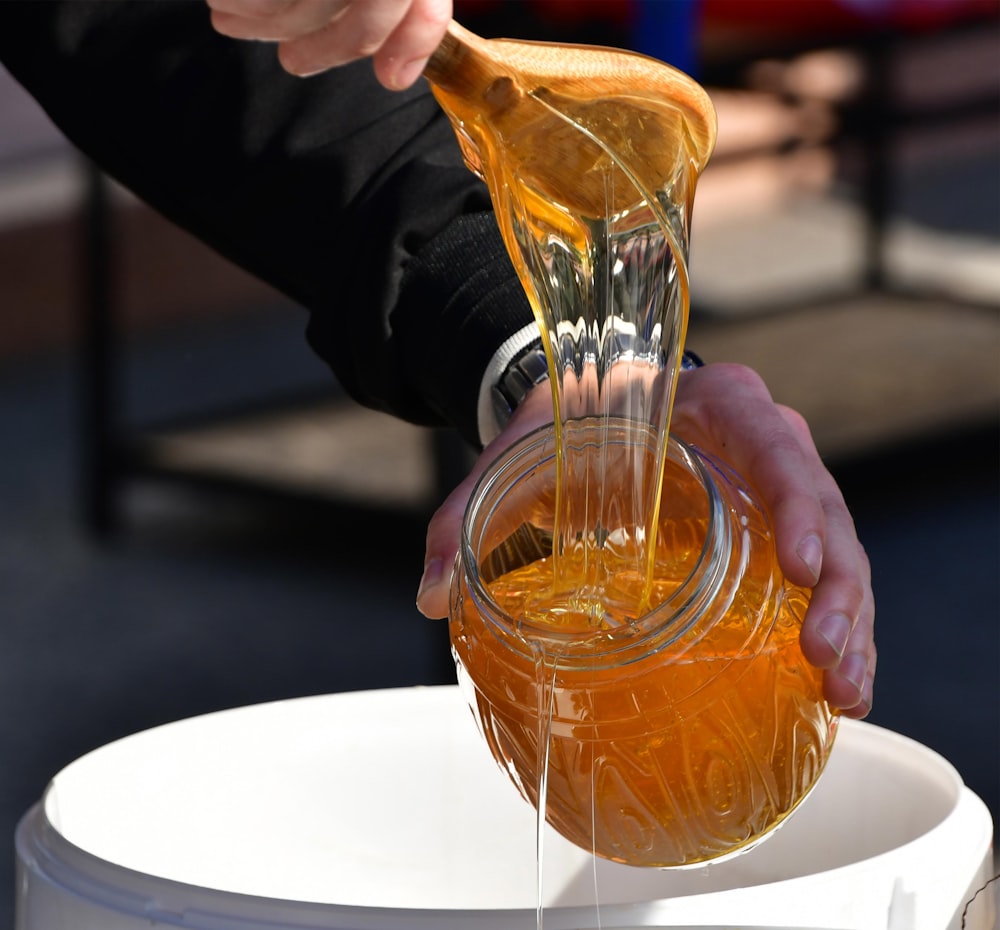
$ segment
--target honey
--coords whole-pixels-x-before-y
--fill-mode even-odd
[[[688,321],[687,255],[695,185],[715,142],[714,110],[697,82],[659,62],[616,50],[478,39],[455,25],[427,71],[436,97],[449,115],[469,166],[488,184],[501,234],[534,313],[549,367],[555,416],[553,426],[510,449],[482,476],[469,504],[452,592],[451,635],[460,680],[493,755],[526,799],[565,837],[597,855],[634,865],[681,867],[732,855],[765,837],[800,803],[822,771],[835,734],[835,720],[821,696],[821,674],[804,661],[797,642],[809,592],[786,585],[778,568],[769,521],[754,492],[721,464],[709,461],[670,437],[669,424]]]
[[[620,464],[626,470],[651,469],[650,478],[635,481],[644,496],[627,501],[634,524],[647,523],[646,539],[652,542],[661,487],[659,480],[679,362],[687,325],[687,245],[695,182],[715,143],[714,111],[705,91],[681,72],[642,56],[600,48],[481,39],[461,31],[467,44],[447,57],[450,68],[429,70],[435,96],[450,117],[470,168],[487,181],[501,233],[541,332],[550,370],[557,435],[564,423],[585,416],[620,416],[652,424],[660,441],[660,458],[635,457]],[[555,573],[559,575],[559,555],[567,541],[608,522],[600,487],[584,500],[563,492],[563,472],[574,466],[564,460],[557,474]],[[634,555],[641,563],[648,555],[641,546]]]
[[[534,805],[546,780],[545,817],[564,837],[599,856],[634,865],[678,868],[733,854],[763,838],[801,802],[820,775],[833,741],[836,721],[823,701],[821,673],[804,662],[797,641],[808,593],[785,583],[778,572],[767,515],[737,476],[673,440],[665,468],[667,486],[655,559],[657,608],[644,615],[605,609],[609,603],[634,604],[645,577],[633,571],[629,526],[608,527],[608,538],[624,551],[602,563],[610,575],[592,595],[584,545],[563,556],[565,574],[579,578],[575,590],[556,590],[550,555],[523,545],[516,548],[527,561],[493,577],[491,555],[512,531],[509,503],[537,529],[551,523],[555,459],[552,433],[531,436],[504,458],[472,497],[463,545],[463,568],[453,589],[452,640],[460,681],[490,749],[524,797]],[[567,434],[570,444],[635,445],[635,425],[574,424]],[[648,455],[655,454],[655,440],[646,432]]]

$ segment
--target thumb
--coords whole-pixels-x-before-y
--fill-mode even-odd
[[[426,538],[424,568],[416,600],[417,609],[431,620],[448,617],[450,602],[450,586],[456,558],[460,545],[462,526],[467,506],[479,478],[498,453],[535,428],[552,420],[552,394],[548,383],[543,383],[531,390],[511,418],[505,429],[485,447],[468,475],[448,496],[429,521]]]
[[[451,492],[429,521],[426,537],[424,566],[415,604],[423,615],[431,619],[447,618],[449,610],[450,587],[455,560],[459,547],[464,513],[475,483],[475,475],[470,475]]]

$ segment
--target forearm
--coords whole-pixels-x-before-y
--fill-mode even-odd
[[[0,57],[73,143],[146,202],[229,258],[291,297],[310,312],[309,340],[357,400],[417,422],[454,424],[472,441],[476,436],[476,402],[481,375],[498,345],[532,318],[494,225],[485,187],[464,168],[449,124],[424,86],[401,94],[382,89],[365,61],[302,81],[283,72],[270,46],[229,40],[213,32],[203,2],[8,2],[0,4]]]

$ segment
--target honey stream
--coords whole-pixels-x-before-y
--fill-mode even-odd
[[[649,585],[639,606],[608,600],[605,560],[608,527],[631,525],[643,537],[633,556],[646,564],[636,567],[651,583],[663,460],[688,315],[687,245],[695,182],[715,143],[715,116],[708,96],[700,86],[668,65],[631,53],[601,48],[481,39],[455,25],[427,70],[436,98],[450,117],[469,167],[488,184],[502,235],[541,332],[552,385],[559,467],[553,532],[554,588],[545,595],[546,613],[589,613],[594,624],[617,623],[648,605]],[[658,436],[660,453],[651,470],[644,452],[627,463],[636,493],[623,500],[613,479],[582,501],[566,493],[566,423],[585,416],[620,416],[652,424]],[[587,583],[562,571],[564,553],[581,546],[585,549]],[[600,447],[584,449],[588,468],[603,471]]]
[[[602,48],[482,39],[454,24],[426,71],[435,96],[451,120],[468,166],[488,184],[501,233],[539,327],[552,385],[557,457],[554,517],[530,528],[552,534],[552,552],[537,552],[549,571],[519,609],[533,624],[557,624],[561,630],[599,630],[619,626],[649,610],[655,596],[654,557],[671,411],[687,326],[688,306],[687,248],[695,183],[715,144],[715,115],[707,94],[695,82],[665,64],[632,53]],[[654,457],[642,448],[608,463],[603,442],[578,446],[566,441],[571,422],[586,417],[622,417],[650,424],[658,438]],[[555,655],[536,645],[539,783],[534,792],[538,811],[539,929],[542,925],[541,871]],[[572,493],[569,474],[585,475],[586,494]]]

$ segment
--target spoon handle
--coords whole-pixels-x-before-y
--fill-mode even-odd
[[[459,66],[462,60],[468,53],[469,49],[468,44],[462,33],[472,35],[453,19],[449,25],[440,43],[426,64],[424,73],[428,80],[437,83],[446,80],[449,73]]]
[[[497,78],[506,74],[510,71],[488,51],[489,42],[452,20],[443,39],[428,61],[423,73],[427,80],[441,88],[466,97],[481,91]]]

